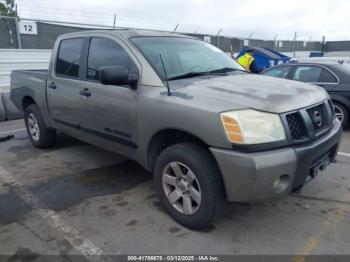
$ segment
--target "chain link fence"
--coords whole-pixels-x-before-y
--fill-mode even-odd
[[[62,34],[86,30],[97,29],[113,29],[116,25],[96,24],[91,24],[82,22],[73,22],[54,20],[46,20],[23,18],[8,17],[0,16],[0,49],[15,49],[19,48],[30,49],[52,49],[57,37]],[[211,43],[226,52],[239,52],[245,46],[263,47],[272,49],[278,52],[295,52],[324,51],[328,52],[333,51],[350,51],[350,41],[332,41],[328,42],[316,41],[284,40],[271,40],[249,39],[220,35],[221,29],[215,33],[203,30],[199,33],[198,31],[191,33],[190,29],[186,30],[185,27],[178,24],[175,29],[157,28],[145,28],[148,29],[155,29],[161,31],[172,31],[177,30],[176,32],[192,36]],[[35,23],[37,34],[20,34],[17,30],[21,27],[18,25],[24,21]],[[125,28],[129,28],[128,26],[118,23]],[[131,25],[130,28],[136,28]]]
[[[20,47],[18,39],[17,27],[16,24],[16,18],[14,18],[4,17],[0,16],[0,48],[16,49]]]

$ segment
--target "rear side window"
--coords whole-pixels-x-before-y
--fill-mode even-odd
[[[321,74],[319,82],[324,83],[336,83],[338,82],[334,75],[332,74],[327,70],[323,69]]]
[[[279,67],[268,70],[267,71],[262,74],[264,75],[274,77],[283,78],[287,78],[288,72],[289,74],[290,67],[285,66],[283,67]]]
[[[61,41],[57,58],[56,67],[56,74],[62,76],[74,77],[78,77],[79,75],[80,62],[80,58],[83,42],[83,38],[75,38],[73,39],[69,39],[63,40]]]
[[[114,41],[106,38],[100,38],[96,37],[91,39],[89,50],[88,61],[87,79],[99,81],[99,72],[101,67],[108,66],[123,66],[130,72],[136,69],[131,59],[127,53],[123,50],[121,46]]]
[[[321,67],[313,66],[298,66],[294,74],[293,80],[295,80],[305,82],[319,82],[320,77],[323,70]]]

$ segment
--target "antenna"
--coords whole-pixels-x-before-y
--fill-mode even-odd
[[[166,69],[164,65],[163,58],[162,60],[162,56],[163,55],[159,54],[160,58],[164,73],[165,77],[166,85],[168,93],[167,92],[168,96],[172,96],[171,95],[168,79]]]

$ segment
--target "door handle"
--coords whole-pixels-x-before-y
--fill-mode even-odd
[[[88,88],[84,88],[83,90],[79,92],[81,96],[88,97],[92,96],[91,95],[91,93]]]
[[[55,83],[53,82],[51,83],[47,86],[51,89],[56,89],[57,87]]]

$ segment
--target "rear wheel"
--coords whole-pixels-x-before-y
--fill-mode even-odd
[[[154,181],[158,194],[163,205],[171,217],[179,223],[189,228],[196,229],[210,225],[222,206],[223,200],[223,188],[220,173],[214,160],[206,148],[195,144],[187,143],[181,143],[167,148],[163,151],[157,160],[154,172]]]
[[[335,102],[333,102],[334,107],[335,115],[340,122],[341,122],[343,127],[347,127],[349,124],[349,113],[343,105],[339,103]]]
[[[47,148],[51,147],[55,144],[56,136],[56,131],[47,128],[45,123],[38,108],[35,104],[31,104],[25,109],[24,116],[25,123],[29,137],[33,145],[38,148]]]

